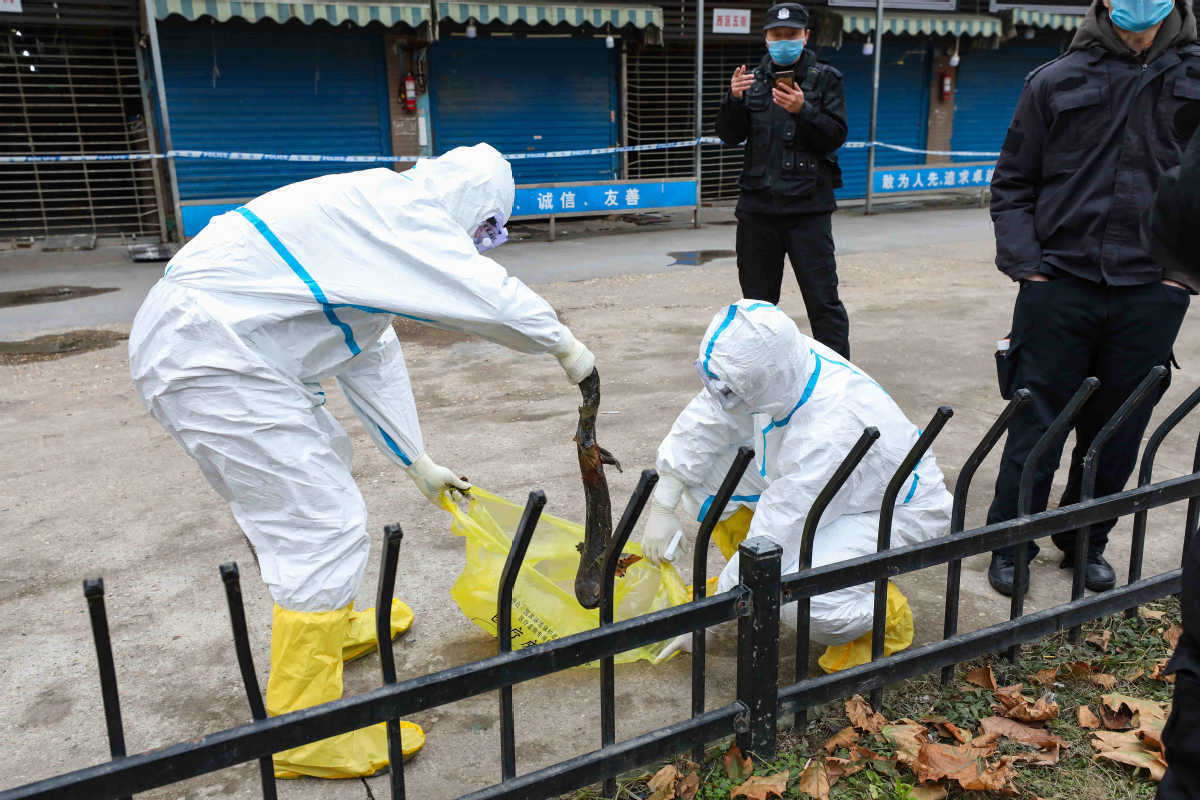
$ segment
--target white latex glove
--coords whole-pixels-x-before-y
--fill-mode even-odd
[[[440,506],[439,497],[444,490],[458,490],[465,493],[470,490],[471,486],[467,480],[459,477],[451,470],[441,466],[432,461],[426,452],[425,452],[407,468],[407,473],[422,493],[433,503]]]
[[[659,565],[676,532],[680,527],[674,513],[684,488],[683,481],[671,475],[662,475],[652,497],[646,526],[643,532],[642,543],[643,556],[654,565]]]
[[[678,652],[693,653],[693,638],[690,632],[681,635],[670,641],[654,659],[653,663],[657,664],[666,660]],[[705,634],[706,648],[711,648],[715,642],[716,632],[711,628],[706,630]]]
[[[568,379],[573,385],[577,385],[589,376],[595,368],[595,358],[591,351],[574,337],[570,331],[566,329],[564,342],[560,344],[559,351],[554,353],[567,375]]]
[[[673,509],[662,505],[656,499],[652,499],[646,525],[644,530],[641,544],[644,557],[651,563],[657,566],[662,562],[664,554],[680,526]]]

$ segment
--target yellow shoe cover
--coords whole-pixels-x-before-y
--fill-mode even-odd
[[[342,673],[342,647],[349,632],[351,607],[329,612],[301,612],[286,610],[277,605],[274,609],[271,646],[271,665],[266,698],[268,715],[275,716],[341,698],[343,690]],[[293,778],[305,775],[322,778],[347,778],[373,775],[388,766],[385,725],[379,724],[309,743],[274,755],[275,773],[277,778]],[[402,722],[402,749],[406,757],[420,749],[425,738],[419,727]]]
[[[342,661],[348,663],[371,653],[377,649],[376,624],[376,614],[373,608],[362,611],[352,610],[349,615],[349,624],[347,634],[342,647]],[[409,606],[397,598],[393,598],[390,622],[392,639],[408,631],[413,621],[414,617]]]
[[[889,656],[910,646],[913,640],[914,632],[913,614],[907,600],[895,584],[889,582],[888,587],[885,624],[884,656]],[[818,663],[825,672],[830,673],[867,663],[871,660],[872,632],[868,631],[853,641],[839,645],[828,646]]]

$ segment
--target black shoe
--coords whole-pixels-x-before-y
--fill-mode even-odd
[[[988,579],[991,586],[1002,595],[1009,596],[1013,595],[1013,587],[1015,567],[1013,557],[1009,555],[1000,553],[993,553],[988,571]],[[1027,593],[1029,584],[1027,571],[1025,583],[1021,586],[1022,594]]]
[[[1114,570],[1101,553],[1090,551],[1087,556],[1084,573],[1086,589],[1096,592],[1103,592],[1114,588],[1116,580]],[[1073,568],[1074,557],[1072,553],[1064,552],[1063,560],[1060,564],[1060,569],[1069,569]]]

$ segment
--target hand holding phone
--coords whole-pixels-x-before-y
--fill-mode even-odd
[[[779,70],[775,72],[775,83],[776,87],[782,86],[786,86],[789,88],[795,88],[795,75],[793,70]]]

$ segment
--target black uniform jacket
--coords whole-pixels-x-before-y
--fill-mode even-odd
[[[836,207],[833,190],[841,185],[841,173],[835,153],[845,141],[847,132],[844,89],[841,73],[832,66],[818,62],[814,51],[806,50],[792,67],[776,67],[767,55],[754,72],[755,81],[739,101],[727,93],[717,119],[717,133],[726,144],[735,145],[746,142],[738,210],[764,213],[801,213],[832,212]],[[799,113],[792,115],[774,103],[772,94],[776,69],[793,69],[796,83],[805,93],[805,103]]]
[[[1179,164],[1182,153],[1200,119],[1200,47],[1196,43],[1196,24],[1188,3],[1177,3],[1150,49],[1136,55],[1119,39],[1101,2],[1097,0],[1066,54],[1029,74],[993,175],[991,209],[997,245],[997,267],[1016,281],[1039,272],[1053,277],[1069,275],[1108,285],[1134,285],[1162,280],[1162,269],[1142,243],[1140,225],[1163,173]]]

